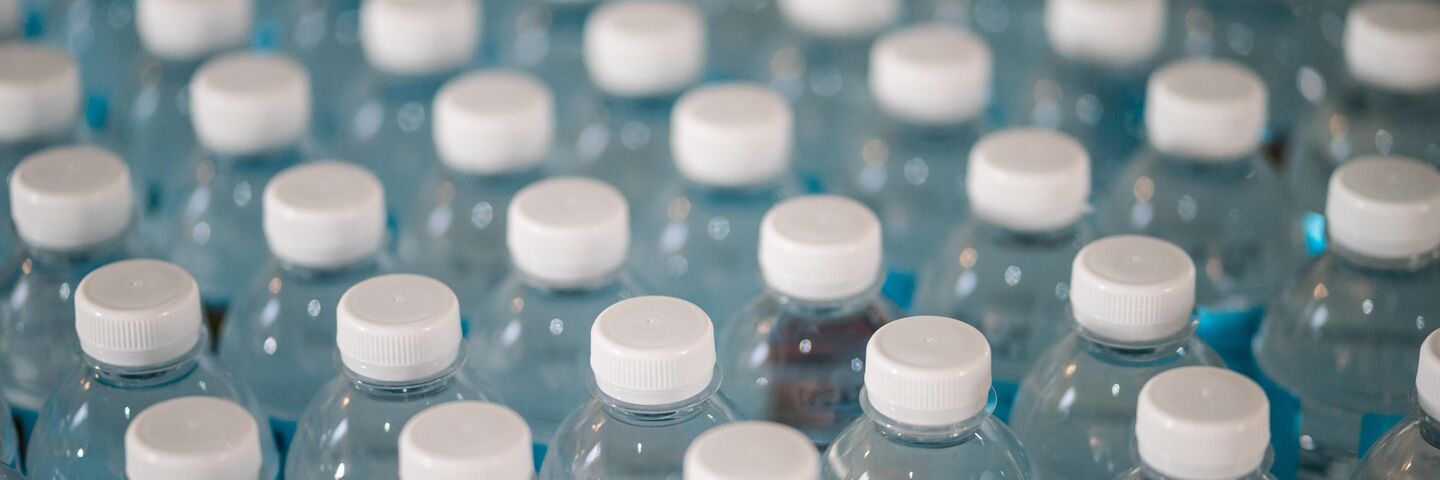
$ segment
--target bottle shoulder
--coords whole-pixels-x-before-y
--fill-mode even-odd
[[[1424,421],[1422,416],[1412,416],[1405,419],[1394,427],[1371,448],[1357,468],[1356,480],[1412,480],[1440,478],[1440,445],[1434,442],[1440,442],[1440,438],[1427,439],[1424,433]]]
[[[709,396],[699,404],[689,408],[683,416],[654,421],[630,418],[592,397],[569,415],[558,429],[543,464],[540,478],[549,479],[598,478],[614,478],[661,479],[678,477],[686,447],[701,434],[715,426],[741,420],[740,416],[724,397],[718,393]]]
[[[758,343],[787,342],[786,338],[798,335],[826,335],[838,338],[860,336],[867,341],[870,334],[884,325],[899,318],[899,309],[878,295],[870,295],[842,304],[831,306],[809,306],[769,291],[764,291],[753,300],[732,321],[728,321],[720,333],[719,348],[723,351]]]
[[[1032,395],[1056,401],[1075,402],[1090,398],[1101,402],[1108,401],[1124,392],[1133,398],[1149,379],[1165,371],[1186,366],[1225,366],[1218,354],[1202,340],[1193,335],[1155,349],[1137,350],[1117,349],[1089,340],[1081,332],[1073,332],[1046,351],[1026,376],[1021,389]]]
[[[1036,475],[1026,452],[1009,428],[993,416],[989,417],[960,441],[943,446],[914,444],[887,436],[883,430],[867,417],[860,418],[847,427],[825,453],[826,478],[843,479],[890,478],[941,479],[970,479],[1001,478],[1034,479]]]

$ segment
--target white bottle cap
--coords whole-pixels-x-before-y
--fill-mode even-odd
[[[243,46],[248,41],[253,21],[253,0],[138,0],[136,7],[136,22],[141,43],[148,52],[159,57],[172,60],[194,60],[225,49]]]
[[[141,411],[126,429],[124,444],[126,478],[133,480],[253,480],[259,476],[263,464],[259,429],[256,420],[248,410],[229,400],[205,396],[189,396],[162,401]]]
[[[1178,368],[1161,373],[1149,380],[1140,391],[1136,416],[1136,438],[1141,459],[1146,465],[1167,477],[1183,479],[1226,479],[1239,478],[1261,469],[1269,446],[1269,402],[1259,386],[1244,376],[1221,368],[1197,366]]]
[[[21,23],[20,24],[21,14],[19,0],[0,0],[0,38],[4,38],[16,35],[20,31]]]
[[[132,219],[133,195],[129,169],[121,159],[109,151],[90,146],[69,146],[48,149],[29,156],[16,167],[10,177],[10,202],[17,235],[27,244],[44,250],[65,251],[80,250],[113,240],[125,231]]]
[[[624,262],[630,241],[629,213],[627,203],[619,191],[606,183],[591,179],[575,177],[558,177],[537,182],[523,189],[513,197],[508,210],[507,244],[515,266],[522,272],[555,287],[572,287],[586,284],[605,277],[619,269]]]
[[[488,71],[467,74],[448,82],[437,94],[434,103],[435,118],[433,135],[440,159],[445,165],[461,172],[484,175],[522,170],[539,164],[550,151],[554,139],[555,107],[552,94],[546,85],[531,74],[517,71]]]
[[[706,313],[692,303],[674,297],[644,296],[620,301],[601,312],[592,327],[590,363],[598,388],[608,396],[623,402],[640,405],[663,405],[683,401],[703,392],[713,379],[716,357],[712,322]]]
[[[1050,47],[1063,56],[1104,65],[1122,67],[1142,62],[1152,57],[1164,42],[1167,4],[1165,0],[1048,0],[1045,9],[1045,25]]]
[[[362,167],[347,163],[328,161],[308,163],[289,168],[273,178],[265,188],[263,200],[263,228],[270,249],[275,256],[283,261],[311,268],[331,268],[343,266],[374,255],[381,249],[385,226],[385,207],[383,189],[379,179]]]
[[[1440,330],[1432,332],[1423,343],[1420,350],[1416,381],[1419,402],[1423,411],[1433,418],[1440,418]]]
[[[1344,53],[1351,74],[1361,81],[1382,88],[1404,92],[1419,93],[1440,88],[1440,6],[1432,2],[1401,0],[1402,1],[1368,2],[1354,6],[1349,15],[1344,36]]]
[[[534,478],[534,465],[531,432],[524,420],[513,410],[497,404],[475,401],[455,401],[427,408],[409,420],[401,431],[399,443],[400,479],[405,480],[530,480]]]
[[[956,424],[979,414],[987,407],[991,382],[991,351],[987,341],[977,329],[963,322],[949,318],[936,316],[916,316],[898,320],[883,326],[873,334],[866,348],[865,394],[872,407],[886,417],[909,425],[934,426]]]
[[[649,97],[675,93],[696,82],[706,63],[706,32],[702,14],[692,5],[670,0],[627,0],[605,3],[589,16],[584,27],[584,60],[592,82],[600,89],[610,94],[627,97]]]
[[[842,38],[863,36],[873,34],[896,22],[903,8],[901,0],[779,0],[779,6],[783,15],[789,24],[800,30],[819,36]]]
[[[361,4],[360,37],[362,50],[369,65],[384,73],[399,75],[426,75],[446,72],[462,68],[473,58],[479,45],[481,32],[480,6],[476,0],[366,0]]]
[[[777,423],[757,421],[742,421],[715,427],[698,436],[687,449],[684,459],[684,480],[820,480],[820,459],[814,445],[805,435],[793,428]]]
[[[1130,235],[1118,235],[1097,240],[1084,247],[1077,255],[1073,263],[1070,296],[1074,318],[1082,327],[1106,339],[1129,343],[1154,341],[1174,335],[1189,326],[1195,297],[1195,266],[1186,252],[1169,242],[1150,237]]]
[[[75,292],[76,328],[83,352],[102,363],[123,367],[144,367],[161,365],[181,357],[195,348],[201,337],[201,313],[198,287],[192,276],[179,266],[158,260],[139,259],[115,262],[94,270],[81,281]]]
[[[442,283],[428,277],[406,274],[394,274],[374,277],[354,285],[342,296],[337,307],[337,345],[346,368],[364,377],[384,382],[409,382],[436,375],[451,366],[459,355],[461,335],[458,301],[453,292]]]
[[[1371,157],[1355,158],[1336,169],[1330,179],[1326,209],[1328,232],[1334,242],[1346,249],[1368,256],[1391,259],[1407,258],[1440,249],[1440,172],[1430,165],[1405,157]]]
[[[1090,189],[1090,162],[1087,152],[1079,142],[1066,134],[1035,128],[1013,128],[984,136],[971,150],[966,179],[966,186],[972,212],[987,221],[1007,228],[1024,231],[1051,231],[1074,224],[1084,213]]]
[[[872,46],[869,79],[871,91],[879,107],[887,113],[907,122],[925,125],[943,125],[966,121],[979,115],[990,98],[993,67],[991,52],[983,40],[973,34],[948,25],[928,24],[909,28],[883,36]]]
[[[297,143],[306,133],[310,124],[312,103],[310,79],[303,66],[291,59],[282,56],[241,53],[225,56],[208,62],[196,73],[191,82],[191,106],[197,139],[207,149],[226,154],[243,155],[275,150]]]
[[[754,84],[736,83],[697,88],[684,95],[675,106],[672,115],[672,150],[678,170],[689,180],[708,185],[727,187],[755,185],[776,179],[788,168],[792,151],[793,137],[793,114],[788,103],[778,94],[767,88]]]
[[[0,44],[0,143],[19,142],[61,131],[73,125],[79,114],[81,91],[78,66],[71,57],[57,50],[38,45],[16,42],[8,44]]]
[[[874,287],[879,280],[882,252],[882,239],[880,222],[867,207],[850,198],[832,195],[812,195],[789,199],[773,207],[763,218],[758,251],[763,280],[769,287],[785,295],[805,300],[820,301],[839,300],[859,294]]]
[[[1171,64],[1153,74],[1148,82],[1145,121],[1149,141],[1158,150],[1167,154],[1219,161],[1239,158],[1257,148],[1261,141],[1267,119],[1267,90],[1260,78],[1246,67],[1228,61],[1212,60],[1185,60]]]

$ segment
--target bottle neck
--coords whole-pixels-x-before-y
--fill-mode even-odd
[[[375,252],[358,259],[341,265],[330,267],[309,267],[290,262],[282,259],[278,259],[281,267],[287,274],[302,278],[318,280],[337,277],[349,277],[365,272],[371,272],[377,270],[382,262],[380,252]]]
[[[927,426],[908,424],[889,417],[878,411],[868,399],[868,393],[862,389],[860,400],[861,406],[871,424],[881,436],[892,442],[904,445],[925,448],[940,448],[958,445],[971,441],[984,422],[990,418],[997,403],[996,393],[991,388],[987,406],[976,415],[955,423],[943,425]]]
[[[721,372],[717,365],[710,383],[699,393],[681,401],[657,405],[645,405],[626,402],[615,398],[602,391],[595,382],[593,375],[588,378],[587,383],[594,399],[599,402],[606,415],[620,422],[641,427],[663,427],[683,423],[704,413],[705,407],[719,391],[721,380]]]
[[[1193,338],[1198,322],[1192,320],[1190,324],[1177,333],[1158,339],[1139,341],[1125,341],[1109,338],[1082,326],[1078,330],[1078,341],[1082,342],[1082,349],[1093,355],[1114,363],[1145,364],[1187,354],[1189,341]]]
[[[791,296],[767,286],[768,293],[776,302],[781,310],[787,313],[819,319],[828,318],[846,318],[870,308],[880,302],[879,293],[880,284],[878,282],[870,288],[858,294],[838,299],[828,300],[808,300]]]
[[[208,345],[208,337],[202,329],[200,338],[191,350],[174,359],[153,365],[126,367],[107,363],[81,352],[82,365],[88,376],[102,383],[120,388],[143,388],[170,383],[184,377],[197,368],[200,355],[205,345]]]
[[[1348,248],[1340,242],[1334,241],[1334,237],[1327,234],[1329,239],[1327,249],[1349,265],[1364,270],[1375,270],[1406,273],[1429,269],[1436,265],[1440,259],[1440,248],[1417,255],[1399,258],[1384,258],[1367,255]]]
[[[539,277],[525,271],[512,261],[512,268],[515,274],[523,284],[530,288],[551,294],[572,295],[579,295],[588,294],[602,289],[618,281],[620,276],[620,268],[590,279],[580,280],[572,282],[563,282]]]
[[[266,168],[282,168],[299,162],[305,157],[303,144],[305,140],[298,140],[292,143],[264,151],[244,154],[228,154],[211,151],[211,156],[219,168],[245,168],[249,167]]]
[[[65,251],[47,249],[27,244],[20,247],[25,262],[29,263],[31,267],[70,267],[106,263],[124,255],[127,249],[130,236],[131,227],[127,226],[125,230],[108,240],[82,249]]]
[[[1140,474],[1139,478],[1145,480],[1211,480],[1207,478],[1205,479],[1186,477],[1169,476],[1155,470],[1148,465],[1143,465],[1138,468]],[[1267,480],[1272,479],[1268,472],[1268,467],[1262,467],[1232,479],[1234,480]]]
[[[1049,250],[1067,247],[1075,244],[1081,229],[1079,219],[1075,222],[1057,229],[1040,231],[1029,231],[1010,228],[990,221],[977,215],[976,219],[980,234],[994,244],[1011,245],[1018,249],[1031,250]]]
[[[449,366],[434,374],[409,380],[397,381],[384,381],[366,377],[345,366],[337,354],[336,361],[353,389],[372,397],[382,399],[392,399],[426,395],[443,390],[449,385],[466,360],[465,349],[461,347],[456,358]]]
[[[1440,420],[1421,409],[1419,426],[1421,437],[1432,447],[1440,451]]]

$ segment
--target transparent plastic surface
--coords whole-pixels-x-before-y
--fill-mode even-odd
[[[270,0],[285,15],[278,24],[280,50],[294,56],[304,64],[314,86],[342,86],[358,72],[367,69],[359,37],[360,0]],[[318,88],[314,90],[312,132],[323,155],[328,157],[336,154],[335,144],[342,128],[349,128],[336,120],[344,90],[335,88]]]
[[[137,206],[144,214],[139,232],[152,251],[165,252],[177,241],[166,228],[173,226],[167,220],[177,212],[166,207],[180,201],[191,181],[186,175],[192,172],[191,155],[198,149],[189,106],[189,85],[196,72],[208,58],[179,61],[165,61],[147,53],[137,57],[120,73],[125,79],[119,95],[113,102],[115,127],[110,131],[117,151],[131,168],[132,176],[141,187],[141,194],[136,197]],[[82,72],[90,66],[82,63]]]
[[[4,398],[0,396],[0,470],[4,470],[4,466],[15,468],[19,466],[19,437],[12,416],[12,410]]]
[[[420,195],[422,184],[438,162],[432,133],[433,117],[432,107],[435,95],[452,74],[448,73],[416,77],[406,77],[387,75],[368,68],[352,72],[352,78],[342,81],[336,106],[333,118],[321,122],[333,122],[335,130],[333,139],[335,155],[340,159],[358,164],[368,169],[380,179],[384,188],[387,212],[399,212]]]
[[[1422,413],[1407,418],[1393,428],[1372,447],[1358,466],[1354,480],[1416,480],[1440,478],[1440,422],[1426,414]]]
[[[658,202],[656,185],[671,183],[678,175],[671,159],[669,133],[672,108],[677,97],[672,95],[652,98],[625,98],[606,94],[588,84],[581,86],[567,85],[571,88],[580,88],[567,103],[557,103],[558,111],[556,138],[564,150],[558,167],[561,173],[581,175],[605,181],[619,189],[633,209],[641,209]]]
[[[144,52],[141,46],[135,22],[135,0],[50,0],[43,2],[29,2],[31,19],[22,19],[27,36],[39,35],[39,40],[70,53],[82,67],[80,72],[85,91],[85,108],[87,115],[100,114],[102,120],[115,101],[133,67]]]
[[[777,5],[777,0],[695,0],[695,4],[703,11],[706,18],[710,41],[709,62],[717,77],[723,80],[751,80],[765,78],[764,73],[770,68],[769,57],[757,54],[774,45],[779,32],[785,27]]]
[[[1184,478],[1168,476],[1149,468],[1143,466],[1134,468],[1118,477],[1118,480],[1190,480]],[[1247,474],[1243,476],[1233,478],[1232,480],[1275,480],[1277,477],[1262,469]]]

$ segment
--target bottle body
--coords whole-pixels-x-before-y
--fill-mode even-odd
[[[163,208],[174,200],[170,198],[188,183],[184,175],[191,173],[189,160],[197,145],[189,105],[189,84],[205,60],[167,61],[148,55],[141,55],[135,59],[135,63],[126,65],[126,80],[121,94],[115,103],[114,142],[132,170],[142,194],[137,199],[137,205],[144,214],[140,233],[152,251],[165,252],[172,244],[166,230],[166,215],[174,212]]]
[[[997,478],[1014,479],[1038,479],[1024,449],[1008,428],[986,410],[960,424],[935,427],[922,427],[902,424],[884,416],[870,406],[868,400],[862,400],[867,415],[856,420],[844,430],[824,455],[824,478],[834,480],[891,479],[889,478],[976,480]]]
[[[1440,422],[1423,413],[1409,417],[1398,424],[1376,443],[1366,455],[1356,470],[1355,480],[1416,480],[1432,478],[1440,478]]]
[[[279,48],[297,59],[306,66],[312,85],[321,86],[343,85],[358,72],[366,69],[366,63],[359,39],[360,0],[334,0],[322,2],[311,1],[273,2],[284,6],[288,15],[279,27],[280,33]],[[311,130],[321,153],[327,157],[337,155],[336,144],[341,128],[348,128],[336,118],[344,89],[315,88],[313,100],[313,122]]]
[[[333,118],[323,121],[335,124],[334,149],[338,158],[358,164],[368,169],[380,179],[384,187],[387,211],[399,212],[420,195],[420,189],[428,173],[435,167],[437,155],[432,133],[433,119],[432,104],[435,96],[451,73],[412,77],[388,75],[368,67],[348,81],[343,81]]]
[[[678,175],[671,160],[669,135],[671,114],[676,98],[672,96],[648,98],[628,98],[609,95],[590,85],[584,85],[567,103],[557,103],[557,125],[556,141],[561,145],[562,160],[558,167],[561,173],[587,176],[607,182],[621,191],[629,204],[638,209],[658,201],[654,185],[670,183]]]

